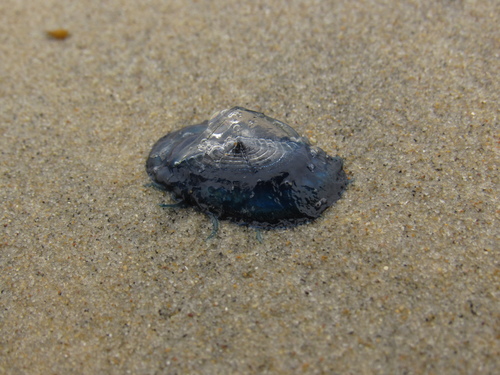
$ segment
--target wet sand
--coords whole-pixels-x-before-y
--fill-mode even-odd
[[[247,373],[369,374],[373,373],[444,374],[494,374],[500,366],[499,239],[499,42],[500,7],[497,1],[426,1],[410,3],[365,1],[213,2],[151,0],[147,3],[118,1],[65,4],[54,1],[19,2],[8,0],[0,4],[0,128],[1,132],[0,373],[218,374]],[[266,231],[260,244],[254,230],[223,221],[215,239],[205,240],[212,230],[209,218],[192,209],[170,210],[158,206],[171,197],[149,187],[144,162],[153,143],[166,132],[205,120],[217,111],[237,104],[284,121],[330,154],[342,156],[352,184],[343,198],[316,222],[289,230]],[[45,31],[68,29],[67,39],[51,39]]]

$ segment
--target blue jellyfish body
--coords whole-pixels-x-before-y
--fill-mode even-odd
[[[284,123],[259,113],[239,107],[235,107],[218,113],[210,120],[169,133],[155,143],[146,162],[147,172],[152,180],[174,194],[179,199],[198,208],[202,211],[216,217],[259,228],[289,227],[313,220],[340,198],[348,183],[341,158],[328,156],[322,149],[311,146],[307,139],[299,136],[294,129]]]

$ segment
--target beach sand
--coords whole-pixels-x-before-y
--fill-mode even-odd
[[[0,374],[295,374],[495,374],[500,367],[499,175],[500,9],[499,1],[215,1],[95,1],[77,2],[4,0],[0,6],[0,128],[1,133],[0,332]],[[264,231],[262,244],[253,229],[222,221],[216,238],[206,240],[212,229],[210,219],[193,209],[164,209],[158,204],[172,201],[169,195],[146,186],[145,160],[154,142],[167,132],[208,119],[214,112],[239,104],[285,122],[330,154],[342,157],[352,184],[342,199],[313,223],[286,230]],[[51,38],[46,31],[68,30],[68,38]]]

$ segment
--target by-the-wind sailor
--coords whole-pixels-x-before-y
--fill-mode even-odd
[[[289,227],[315,219],[327,208],[340,198],[348,183],[341,158],[328,156],[322,149],[311,146],[307,139],[299,136],[297,132],[285,123],[256,112],[239,107],[235,107],[220,112],[208,121],[172,132],[158,140],[152,149],[146,164],[147,172],[154,183],[174,193],[177,198],[219,219],[225,219],[259,228]]]

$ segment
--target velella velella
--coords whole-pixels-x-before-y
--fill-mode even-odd
[[[340,198],[348,183],[341,158],[328,156],[322,149],[312,146],[306,138],[302,137],[289,125],[260,113],[240,107],[220,111],[209,120],[174,131],[159,139],[153,146],[146,163],[146,170],[155,185],[173,193],[176,199],[190,205],[197,207],[203,212],[218,219],[227,219],[237,223],[263,229],[286,228],[314,220]]]

